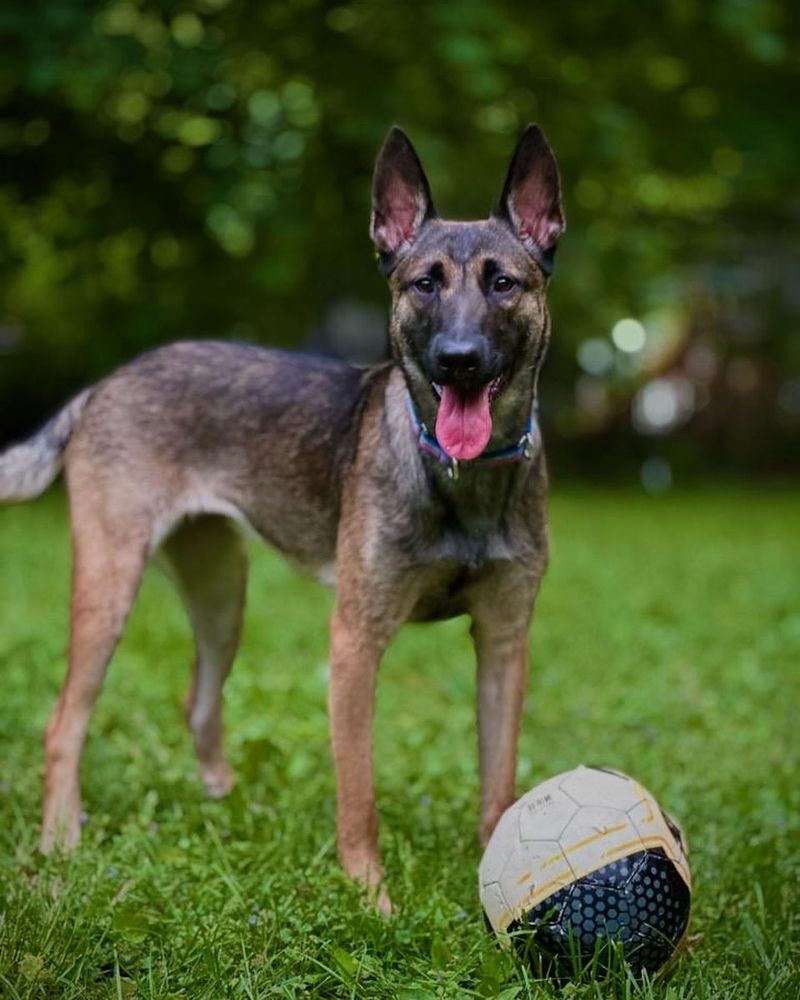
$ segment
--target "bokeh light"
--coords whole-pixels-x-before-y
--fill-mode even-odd
[[[663,434],[678,426],[690,417],[694,406],[694,392],[692,384],[688,379],[678,376],[655,378],[644,385],[637,393],[633,400],[632,417],[636,429],[642,434]]]
[[[617,348],[626,353],[637,353],[644,348],[647,337],[645,329],[641,322],[632,318],[625,318],[618,321],[614,326],[611,333],[612,339]]]

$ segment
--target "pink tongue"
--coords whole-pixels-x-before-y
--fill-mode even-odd
[[[449,457],[459,460],[471,460],[480,455],[488,444],[492,430],[492,421],[489,404],[489,385],[470,391],[460,390],[452,386],[442,386],[436,424],[436,438]]]

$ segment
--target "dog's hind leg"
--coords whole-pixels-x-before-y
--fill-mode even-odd
[[[231,667],[238,645],[246,591],[247,561],[244,543],[240,533],[225,517],[205,515],[185,522],[164,543],[162,551],[167,570],[176,583],[194,632],[196,654],[192,678],[185,706],[186,718],[193,736],[202,779],[209,795],[220,798],[233,788],[234,777],[223,751],[222,706],[222,687]]]
[[[79,841],[81,810],[79,767],[90,715],[138,588],[147,555],[149,540],[149,522],[140,514],[135,517],[117,510],[110,516],[107,508],[79,490],[77,501],[72,503],[73,545],[73,566],[70,639],[67,676],[45,734],[46,772],[40,849],[46,853],[56,846],[70,850]]]

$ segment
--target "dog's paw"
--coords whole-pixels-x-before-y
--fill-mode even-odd
[[[381,882],[374,884],[363,883],[363,894],[362,898],[365,908],[376,913],[383,918],[388,920],[396,916],[397,911],[392,902],[385,884]]]
[[[382,865],[375,859],[366,860],[361,859],[348,863],[343,860],[343,866],[347,875],[363,888],[365,905],[387,919],[395,915],[396,911],[392,903],[386,887]]]
[[[81,832],[81,813],[79,808],[60,812],[45,810],[39,844],[39,851],[45,855],[55,852],[69,852],[75,849],[79,844]]]
[[[211,767],[201,769],[201,776],[208,796],[215,799],[219,799],[228,795],[235,785],[235,776],[229,765],[224,761]]]
[[[396,915],[396,911],[393,905],[386,889],[382,886],[377,886],[369,892],[370,903],[384,918],[389,919]]]

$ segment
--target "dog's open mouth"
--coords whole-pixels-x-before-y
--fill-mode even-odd
[[[506,380],[501,376],[488,383],[474,388],[464,388],[453,385],[432,384],[440,400],[436,419],[435,434],[440,445],[449,457],[461,461],[466,461],[477,458],[485,449],[489,442],[492,432],[491,404],[502,390]]]

